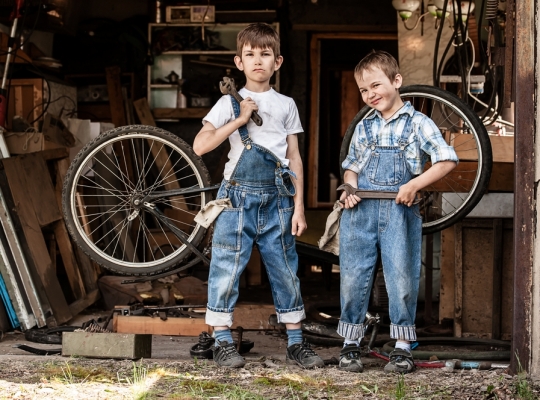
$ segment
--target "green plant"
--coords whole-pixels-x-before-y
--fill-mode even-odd
[[[396,387],[395,392],[395,396],[397,400],[400,400],[405,399],[405,394],[406,392],[405,387],[405,383],[403,374],[398,374],[398,378]]]
[[[70,367],[69,363],[66,360],[65,364],[65,368],[63,367],[61,367],[61,369],[63,373],[64,379],[63,379],[65,383],[69,384],[73,384],[74,383],[74,379],[73,374]]]
[[[517,351],[516,354],[516,358],[518,365],[518,372],[516,376],[515,389],[515,393],[519,399],[526,400],[535,400],[536,398],[530,386],[529,382],[527,378],[527,373],[523,369]]]

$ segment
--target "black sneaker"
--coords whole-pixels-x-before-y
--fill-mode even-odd
[[[384,367],[384,371],[388,373],[399,373],[404,374],[412,372],[415,370],[414,360],[412,355],[409,351],[401,349],[396,349],[390,353],[390,360],[388,364]]]
[[[231,368],[242,368],[245,364],[245,359],[237,352],[236,347],[234,343],[229,344],[227,341],[221,342],[216,341],[217,344],[213,348],[213,359],[219,366]]]
[[[324,362],[311,348],[309,343],[304,340],[302,343],[292,345],[287,348],[286,362],[290,364],[293,363],[298,365],[304,368],[311,368],[322,367],[324,366]]]
[[[351,372],[363,372],[363,365],[361,361],[361,352],[360,347],[355,344],[348,344],[341,350],[339,364],[338,369]]]

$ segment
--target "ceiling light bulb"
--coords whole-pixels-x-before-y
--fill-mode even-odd
[[[401,18],[405,20],[411,17],[414,11],[418,9],[420,5],[420,0],[392,0],[392,5],[398,12]]]

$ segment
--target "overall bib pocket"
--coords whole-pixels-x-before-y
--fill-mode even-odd
[[[383,186],[393,186],[401,183],[404,177],[404,161],[403,153],[394,153],[388,154],[373,152],[369,160],[367,172],[369,181],[373,184]]]

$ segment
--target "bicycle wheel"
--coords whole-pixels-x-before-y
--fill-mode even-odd
[[[487,131],[474,111],[458,97],[451,93],[436,87],[421,85],[412,85],[400,89],[400,94],[404,101],[410,101],[416,110],[423,113],[432,119],[439,128],[446,141],[453,146],[460,160],[459,164],[450,174],[422,190],[422,200],[420,204],[420,210],[423,217],[423,234],[430,234],[446,228],[462,219],[475,207],[482,197],[489,183],[492,165],[492,154],[490,141]],[[348,153],[355,128],[362,119],[371,114],[374,110],[366,106],[355,116],[348,128],[344,137],[340,153],[340,163],[342,163]],[[428,169],[432,165],[428,162],[424,170]],[[341,170],[342,178],[345,171]]]
[[[89,143],[77,154],[68,171],[63,186],[63,212],[68,229],[74,240],[91,258],[104,267],[117,273],[133,275],[151,275],[169,270],[187,257],[203,239],[206,230],[194,222],[194,216],[211,198],[210,192],[200,190],[209,186],[210,181],[209,174],[200,157],[195,154],[190,146],[173,134],[158,128],[136,125],[122,127],[105,132]]]

